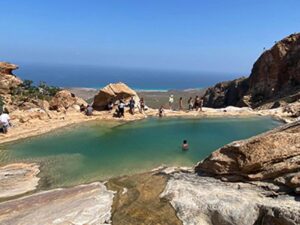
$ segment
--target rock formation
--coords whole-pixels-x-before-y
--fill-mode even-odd
[[[23,82],[12,73],[13,70],[18,69],[18,66],[16,65],[4,62],[0,62],[0,96],[2,96],[6,102],[9,102],[11,97],[10,95],[13,89],[15,88]]]
[[[77,97],[73,94],[70,92],[66,90],[62,90],[62,91],[57,92],[55,96],[53,97],[49,103],[50,104],[49,109],[51,110],[64,111],[72,107],[77,110],[79,111],[80,109],[80,105],[84,105],[87,106],[87,103],[82,99]]]
[[[126,85],[127,84],[121,83],[114,83],[108,85],[101,89],[97,95],[95,96],[93,106],[96,110],[105,110],[107,106],[107,105],[110,101],[114,102],[118,100],[123,99],[127,101],[132,97],[134,97],[136,104],[137,102],[138,104],[139,100],[137,93]]]
[[[38,184],[39,179],[36,175],[40,172],[39,170],[39,166],[35,164],[31,164],[15,163],[16,164],[5,165],[7,166],[0,167],[0,199],[3,198],[7,198],[26,193],[35,190]]]
[[[289,180],[285,183],[296,191],[297,191],[299,187],[298,176],[297,172],[300,172],[300,121],[296,121],[296,122],[282,126],[266,133],[244,140],[234,142],[223,147],[214,152],[206,159],[198,164],[195,169],[199,173],[204,172],[214,176],[221,177],[226,180],[253,181],[262,181],[266,180],[276,182],[276,178],[285,177]],[[291,173],[293,175],[287,175]]]
[[[300,224],[300,203],[292,196],[284,195],[277,198],[272,198],[273,192],[261,187],[266,187],[271,186],[267,183],[261,184],[263,186],[238,182],[233,183],[229,182],[223,182],[215,178],[199,176],[192,173],[175,173],[170,175],[171,176],[164,191],[161,195],[162,198],[169,200],[176,211],[178,216],[182,221],[184,225],[274,225],[296,225]]]
[[[210,107],[225,107],[229,105],[238,106],[245,105],[250,105],[253,107],[259,106],[269,101],[273,102],[281,98],[289,96],[295,96],[286,99],[287,102],[299,100],[300,96],[300,32],[289,36],[278,42],[269,50],[265,51],[254,64],[249,78],[242,78],[229,82],[220,83],[215,86],[208,89],[204,96],[204,105]]]
[[[252,101],[256,102],[255,101],[256,96],[261,97],[264,99],[269,99],[274,97],[274,95],[285,95],[296,89],[299,91],[300,87],[300,33],[294,34],[287,37],[275,44],[271,49],[264,52],[255,63],[252,70],[251,74],[249,78],[249,91],[252,96]]]
[[[69,224],[80,225],[84,224],[95,225],[99,225],[110,224],[111,211],[111,207],[113,199],[113,195],[112,191],[108,191],[102,183],[97,182],[91,184],[78,186],[65,189],[58,189],[42,192],[18,199],[0,203],[0,224],[12,225],[19,224],[41,225],[42,224]]]
[[[249,102],[245,101],[246,100],[242,97],[247,93],[248,87],[248,83],[246,79],[244,78],[240,78],[232,81],[222,82],[217,84],[213,87],[208,88],[206,92],[204,98],[204,104],[214,108],[222,108],[225,106],[236,106],[240,107],[249,106]]]

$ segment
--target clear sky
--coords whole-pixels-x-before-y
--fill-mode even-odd
[[[274,42],[292,33],[300,31],[300,0],[294,0],[130,0],[4,0],[0,0],[1,7],[0,20],[1,33],[0,38],[0,60],[9,61],[16,63],[30,62],[45,63],[66,63],[92,65],[127,67],[141,67],[159,69],[192,70],[249,74],[253,63],[261,53],[264,47],[270,48]]]

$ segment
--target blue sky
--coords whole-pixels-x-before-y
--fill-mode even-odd
[[[253,63],[261,53],[264,47],[270,48],[274,42],[292,33],[300,31],[300,0],[160,0],[128,0],[124,1],[118,0],[1,0],[0,25],[1,29],[0,42],[0,60],[9,61],[16,63],[60,63],[109,66],[183,70],[207,71],[245,74],[249,74]]]

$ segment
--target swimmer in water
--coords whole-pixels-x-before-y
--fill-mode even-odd
[[[189,144],[188,146],[187,140],[184,140],[182,146],[182,150],[186,151],[187,150],[189,149]]]

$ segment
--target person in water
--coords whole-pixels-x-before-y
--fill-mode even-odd
[[[129,102],[129,110],[132,115],[134,115],[135,101],[133,98],[132,96]]]
[[[189,149],[189,144],[188,146],[187,140],[184,140],[182,146],[182,150],[186,151],[187,150]]]
[[[163,117],[164,111],[164,109],[162,105],[159,109],[158,115],[160,116],[158,117]]]

